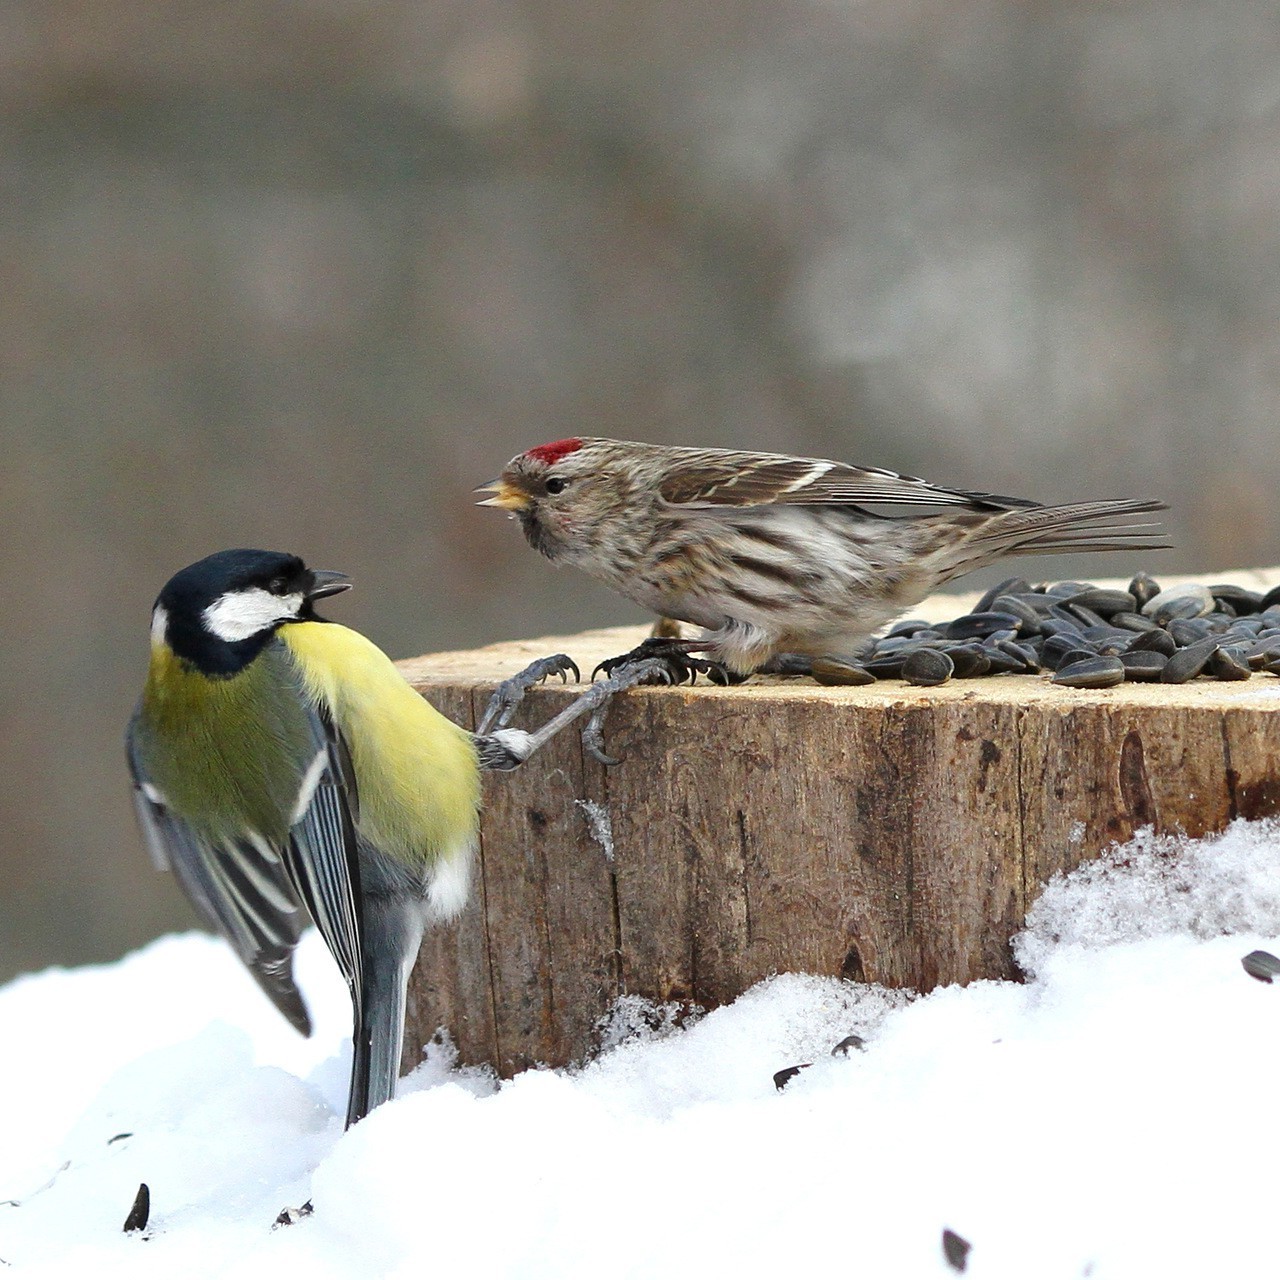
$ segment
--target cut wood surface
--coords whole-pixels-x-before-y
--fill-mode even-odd
[[[428,935],[410,986],[406,1069],[439,1027],[447,1027],[465,1062],[491,1062],[505,1075],[535,1063],[562,1065],[590,1055],[598,1022],[622,993],[704,1008],[725,1003],[771,972],[802,971],[923,989],[947,983],[1017,976],[1009,944],[1042,883],[1145,827],[1195,836],[1222,829],[1231,819],[1280,813],[1280,678],[1258,674],[1246,681],[1123,685],[1099,692],[1062,688],[1043,676],[999,676],[920,689],[896,680],[832,689],[801,679],[755,678],[742,686],[636,689],[613,700],[605,745],[624,762],[608,769],[586,756],[572,728],[517,772],[486,777],[480,858],[471,900],[458,923]],[[460,723],[474,724],[496,683],[541,655],[566,651],[584,670],[639,643],[647,629],[631,627],[515,642],[403,661],[399,668],[426,697]],[[535,727],[581,691],[557,682],[533,690],[515,723]],[[1280,570],[1185,575],[1185,579],[1266,588],[1280,582]],[[927,601],[910,615],[941,620],[966,611],[975,595]]]

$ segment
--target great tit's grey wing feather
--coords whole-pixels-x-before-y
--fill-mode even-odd
[[[310,1035],[311,1026],[307,1009],[292,979],[292,954],[307,921],[282,858],[258,836],[228,843],[207,841],[170,810],[147,777],[138,758],[131,726],[128,742],[128,759],[133,782],[133,797],[143,839],[157,867],[172,870],[203,923],[224,937],[280,1012],[303,1034]]]
[[[860,467],[829,460],[709,450],[691,457],[668,475],[660,486],[661,497],[672,505],[684,507],[745,507],[775,504],[810,505],[901,504],[932,506],[972,506],[1002,508],[1037,505],[1026,500],[943,488],[920,479],[879,468]]]
[[[298,814],[291,828],[287,855],[292,879],[351,990],[358,1018],[362,991],[361,893],[358,843],[352,813],[352,802],[356,794],[349,753],[327,709],[312,709],[313,727],[320,743],[318,752],[304,778],[304,787],[311,787],[311,795],[299,795]]]
[[[359,799],[349,750],[326,707],[311,708],[312,726],[322,745],[306,774],[295,811],[300,810],[290,830],[288,853],[291,875],[350,990],[354,1019],[352,1076],[348,1106],[348,1126],[369,1110],[371,1041],[366,1022],[367,981],[358,838],[353,825]],[[314,782],[310,795],[304,790]]]

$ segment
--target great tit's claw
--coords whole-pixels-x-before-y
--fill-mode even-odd
[[[576,682],[582,679],[577,663],[561,652],[535,661],[520,672],[499,684],[492,695],[476,732],[481,735],[507,726],[522,702],[529,688],[550,677],[558,675],[566,685],[571,672]]]

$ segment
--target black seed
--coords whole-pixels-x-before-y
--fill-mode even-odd
[[[1210,611],[1214,606],[1213,596],[1200,584],[1188,584],[1175,588],[1169,588],[1147,602],[1142,609],[1144,615],[1163,625],[1173,618],[1190,618],[1199,616]]]
[[[1167,657],[1172,656],[1177,650],[1177,645],[1170,634],[1162,628],[1156,628],[1150,632],[1143,633],[1135,637],[1130,643],[1127,652],[1134,652],[1146,650],[1160,653]]]
[[[1151,650],[1132,650],[1119,655],[1127,679],[1133,681],[1157,681],[1162,671],[1168,660],[1167,655]]]
[[[1018,630],[1024,634],[1036,634],[1040,631],[1041,617],[1036,610],[1025,604],[1019,598],[1009,595],[1000,595],[994,602],[994,610],[1017,617],[1019,621]]]
[[[781,1070],[775,1073],[772,1078],[777,1090],[782,1091],[790,1081],[803,1070],[812,1065],[811,1063],[802,1063]]]
[[[984,651],[974,643],[949,647],[945,651],[952,660],[955,678],[975,678],[986,674],[990,668],[990,660]]]
[[[124,1222],[122,1230],[127,1233],[143,1230],[147,1226],[150,1210],[150,1197],[149,1188],[146,1183],[141,1183],[136,1194],[135,1198]]]
[[[902,678],[912,685],[928,687],[940,685],[948,681],[954,673],[955,667],[952,659],[946,652],[930,649],[920,649],[910,655],[902,666]]]
[[[1015,673],[1023,673],[1026,668],[1021,658],[1010,655],[997,646],[984,645],[983,651],[988,660],[989,666],[987,674],[992,675]]]
[[[1161,682],[1175,684],[1185,683],[1199,676],[1218,647],[1217,640],[1209,638],[1178,650],[1169,660],[1161,674]]]
[[[1265,661],[1260,669],[1265,673],[1280,676],[1280,655],[1270,657]]]
[[[1251,673],[1249,665],[1240,652],[1233,649],[1219,646],[1212,655],[1208,664],[1208,672],[1217,679],[1226,681],[1245,680],[1249,678]]]
[[[1079,636],[1083,630],[1082,626],[1076,619],[1066,619],[1050,616],[1041,621],[1041,632],[1045,637],[1065,634]]]
[[[1094,626],[1103,625],[1104,619],[1094,611],[1086,607],[1072,604],[1065,601],[1053,607],[1051,611],[1052,616],[1076,623],[1083,628]]]
[[[1018,628],[1019,618],[1015,615],[990,611],[968,614],[954,620],[945,628],[945,635],[952,639],[964,639],[981,638],[995,631]]]
[[[1107,625],[1086,628],[1081,637],[1088,646],[1097,652],[1115,654],[1127,647],[1132,638],[1133,633]]]
[[[1046,594],[1061,601],[1067,599],[1082,592],[1096,589],[1093,583],[1074,581],[1064,581],[1047,586]]]
[[[1091,588],[1068,598],[1066,603],[1087,608],[1107,619],[1119,612],[1132,612],[1138,608],[1137,600],[1130,592],[1100,588]]]
[[[1161,586],[1156,580],[1144,571],[1140,571],[1128,584],[1128,591],[1135,599],[1140,610],[1153,598],[1161,592]]]
[[[1007,594],[1019,594],[1030,592],[1030,585],[1025,579],[1018,577],[1012,577],[998,583],[987,591],[979,600],[974,609],[975,612],[982,612],[991,609],[996,598]]]
[[[1167,630],[1179,646],[1185,646],[1193,644],[1208,637],[1211,632],[1210,626],[1206,618],[1202,617],[1187,619],[1174,617],[1167,624]]]
[[[952,1269],[958,1272],[965,1272],[967,1265],[967,1259],[972,1247],[970,1243],[949,1228],[942,1232],[942,1247],[945,1260]]]
[[[850,1034],[837,1043],[831,1051],[832,1055],[846,1055],[853,1050],[864,1050],[865,1042],[863,1038],[856,1034]]]
[[[1041,660],[1044,666],[1051,670],[1055,670],[1061,663],[1066,654],[1077,649],[1079,637],[1067,634],[1051,636],[1044,641],[1041,650]]]
[[[887,633],[887,637],[912,636],[918,632],[932,628],[933,624],[920,619],[906,619],[892,626]]]
[[[1137,613],[1123,611],[1112,615],[1110,621],[1113,626],[1133,632],[1145,632],[1157,629],[1159,625]]]
[[[1245,653],[1246,660],[1254,670],[1261,670],[1268,661],[1275,657],[1280,656],[1280,637],[1265,636],[1258,639],[1249,646]]]
[[[274,1221],[272,1229],[283,1226],[291,1226],[314,1213],[313,1202],[309,1199],[297,1208],[287,1207],[280,1212]]]
[[[1280,958],[1264,950],[1255,950],[1242,958],[1241,962],[1247,974],[1263,982],[1271,983],[1276,975],[1280,974]]]
[[[900,678],[903,667],[909,655],[902,653],[869,660],[863,663],[863,669],[879,680]]]
[[[1261,598],[1259,602],[1257,611],[1261,613],[1277,605],[1280,605],[1280,584],[1265,593]]]
[[[1090,655],[1084,659],[1060,666],[1053,679],[1053,683],[1079,688],[1097,689],[1113,687],[1123,682],[1125,678],[1125,668],[1118,657]]]
[[[1058,664],[1058,669],[1076,662],[1088,660],[1098,656],[1096,652],[1092,647],[1076,646],[1064,654]]]
[[[999,642],[998,646],[1001,651],[1010,657],[1021,661],[1023,671],[1034,673],[1040,671],[1040,660],[1035,650],[1031,645],[1012,640],[1004,640]]]
[[[812,661],[812,677],[818,684],[827,686],[862,685],[874,683],[876,678],[869,670],[864,667],[832,658],[819,658]]]

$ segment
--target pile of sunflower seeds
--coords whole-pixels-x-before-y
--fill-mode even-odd
[[[1069,581],[1033,585],[1021,578],[1009,578],[986,592],[973,611],[944,624],[908,618],[868,643],[856,663],[814,662],[813,677],[824,684],[859,684],[881,679],[901,679],[918,686],[937,686],[951,679],[1010,673],[1054,672],[1053,683],[1087,689],[1109,688],[1127,680],[1181,684],[1202,675],[1222,680],[1245,680],[1256,670],[1280,676],[1280,586],[1263,594],[1230,584],[1190,584],[1164,589],[1148,574],[1139,572],[1125,590],[1107,589],[1085,582]]]

